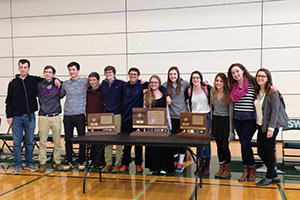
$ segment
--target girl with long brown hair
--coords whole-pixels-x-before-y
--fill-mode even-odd
[[[256,184],[262,186],[268,185],[274,183],[279,183],[280,181],[276,173],[275,166],[276,160],[275,155],[276,141],[276,137],[280,126],[287,122],[288,118],[285,112],[282,104],[280,98],[282,98],[278,91],[272,92],[271,88],[273,84],[271,75],[270,71],[264,68],[262,68],[257,71],[256,75],[255,84],[256,98],[254,102],[256,113],[256,121],[258,128],[257,140],[258,152],[259,155],[263,161],[267,168],[266,178],[263,179]],[[282,124],[280,119],[285,119]]]
[[[231,176],[230,164],[231,160],[231,154],[229,149],[230,133],[229,135],[230,130],[229,105],[229,98],[228,79],[224,73],[218,73],[215,78],[214,82],[214,86],[211,91],[212,124],[211,129],[212,134],[214,137],[217,145],[217,149],[219,162],[219,171],[215,175],[215,177],[224,178],[232,177]]]
[[[167,102],[169,106],[171,119],[172,129],[171,133],[176,134],[180,132],[180,113],[183,112],[188,112],[187,105],[186,105],[184,93],[186,88],[189,86],[189,83],[181,78],[180,75],[179,70],[175,65],[168,70],[168,80],[162,85],[166,87],[167,91],[167,92],[170,96],[171,100]],[[174,163],[175,168],[175,172],[179,173],[183,171],[183,162],[185,155],[185,149],[183,148],[179,148],[179,159],[178,156],[177,151],[173,153],[176,161]]]
[[[254,79],[243,65],[239,63],[235,63],[230,66],[228,70],[228,77],[230,94],[230,98],[233,103],[233,105],[230,110],[230,112],[233,112],[233,121],[234,127],[239,137],[241,148],[242,154],[243,172],[242,176],[237,180],[242,181],[255,181],[256,171],[256,166],[251,145],[251,140],[256,130],[256,125],[254,103],[255,94],[254,85]]]

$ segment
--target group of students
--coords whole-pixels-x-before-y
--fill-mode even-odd
[[[257,185],[266,185],[280,181],[275,170],[275,145],[278,128],[287,122],[287,117],[280,93],[273,88],[271,73],[266,69],[262,68],[258,70],[255,77],[251,76],[245,67],[240,63],[233,64],[229,67],[227,76],[223,73],[217,73],[212,87],[204,81],[202,74],[198,71],[192,71],[189,82],[182,79],[178,68],[174,66],[169,69],[167,81],[162,84],[159,76],[155,75],[150,77],[149,82],[139,80],[140,70],[134,67],[128,70],[129,81],[125,82],[116,78],[116,69],[112,66],[106,66],[104,70],[105,78],[100,85],[100,75],[96,72],[92,72],[87,80],[79,77],[80,65],[76,62],[69,63],[67,67],[71,78],[63,82],[54,77],[55,71],[54,66],[46,66],[43,73],[45,79],[29,75],[30,65],[29,60],[21,59],[18,64],[20,74],[9,84],[6,105],[7,122],[12,126],[14,145],[14,174],[21,172],[21,145],[24,129],[25,135],[25,170],[35,171],[32,160],[33,144],[33,136],[35,125],[35,117],[34,112],[38,110],[36,97],[38,97],[40,106],[39,115],[39,130],[40,140],[39,159],[40,163],[39,172],[46,172],[46,145],[49,132],[51,128],[54,145],[54,159],[57,170],[70,170],[73,166],[73,150],[71,141],[75,127],[79,136],[84,135],[86,118],[91,113],[114,113],[116,132],[130,133],[134,130],[132,124],[132,108],[139,107],[164,107],[168,109],[169,130],[172,135],[180,132],[180,112],[206,113],[206,127],[205,134],[211,134],[216,140],[220,168],[214,177],[227,178],[231,176],[230,167],[231,158],[229,143],[234,136],[234,128],[238,135],[241,145],[243,168],[243,173],[239,181],[254,181],[256,171],[251,142],[254,133],[258,128],[258,152],[268,170],[265,178],[260,181]],[[145,167],[149,168],[154,174],[163,175],[174,171],[179,173],[184,170],[183,164],[185,153],[185,148],[151,147],[146,147],[145,156]],[[115,163],[112,162],[112,145],[107,145],[104,151],[105,166],[101,171],[106,172],[123,172],[128,171],[131,160],[131,146],[116,146],[116,156]],[[61,148],[60,140],[61,124],[60,117],[61,109],[60,100],[66,96],[63,118],[65,136],[66,158],[67,162],[66,166],[61,166],[60,154]],[[210,174],[211,149],[210,144],[205,147],[197,148],[197,152],[200,156],[204,174]],[[142,172],[142,146],[135,146],[135,163],[137,172]],[[79,145],[79,170],[85,169],[85,145]],[[98,146],[92,146],[92,161],[95,162],[95,157]],[[195,130],[195,134],[200,133]]]

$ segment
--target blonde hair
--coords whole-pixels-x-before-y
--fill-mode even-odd
[[[148,90],[145,96],[145,106],[146,108],[150,108],[153,107],[153,102],[155,99],[154,93],[153,92],[150,86],[151,79],[153,79],[153,78],[158,80],[159,84],[158,88],[159,87],[160,89],[161,84],[161,80],[159,76],[157,75],[152,75],[149,80],[148,89]]]

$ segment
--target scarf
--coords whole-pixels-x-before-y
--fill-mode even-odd
[[[246,77],[244,77],[243,87],[240,89],[237,83],[238,82],[235,82],[231,93],[230,96],[230,97],[233,102],[236,102],[240,100],[240,98],[247,94],[248,90],[248,78]]]

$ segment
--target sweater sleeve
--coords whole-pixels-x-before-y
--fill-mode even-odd
[[[270,121],[268,127],[270,128],[274,128],[272,129],[276,128],[276,124],[278,116],[279,111],[280,101],[278,92],[274,92],[276,93],[272,93],[270,100],[271,108]]]
[[[13,117],[12,99],[12,94],[13,96],[12,91],[13,93],[12,87],[12,83],[9,83],[7,94],[6,101],[5,100],[6,106],[6,117],[9,118]]]

